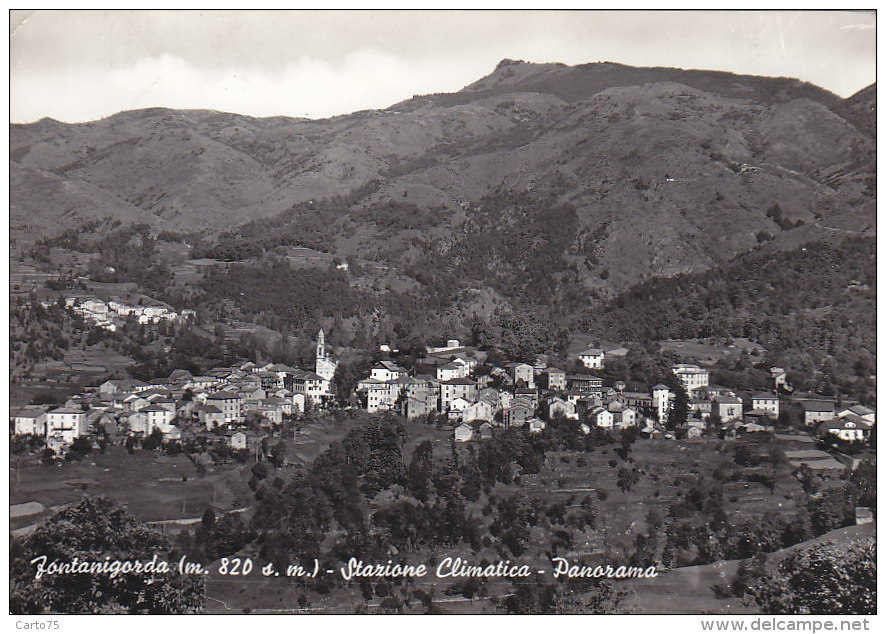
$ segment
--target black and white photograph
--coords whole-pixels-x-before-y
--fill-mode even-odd
[[[188,628],[224,615],[390,615],[527,615],[619,615],[615,627],[647,615],[684,615],[687,630],[870,630],[876,618],[877,407],[876,10],[64,10],[9,10],[9,628],[65,630],[56,619],[76,615],[197,615]]]

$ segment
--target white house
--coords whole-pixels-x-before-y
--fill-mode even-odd
[[[473,430],[471,426],[467,424],[462,424],[457,427],[454,431],[454,438],[456,442],[466,442],[471,440],[473,436]]]
[[[230,437],[229,442],[231,448],[237,450],[243,450],[247,448],[247,440],[246,435],[241,431],[233,433]]]
[[[466,407],[462,413],[462,419],[466,421],[480,420],[487,421],[492,421],[494,416],[495,410],[490,402],[486,400],[481,400]]]
[[[860,404],[856,404],[844,409],[838,413],[838,417],[843,418],[854,415],[859,417],[871,425],[875,425],[876,419],[876,415],[875,410]]]
[[[70,408],[59,408],[46,413],[46,436],[51,437],[60,438],[65,445],[71,444],[73,440],[86,433],[85,427],[86,413],[78,409]]]
[[[779,414],[779,400],[777,395],[763,392],[761,393],[757,393],[752,396],[752,410],[761,411],[766,412],[769,417],[774,418],[778,418]]]
[[[741,398],[730,396],[716,396],[712,403],[712,410],[718,414],[722,422],[725,423],[742,418],[743,407]]]
[[[388,381],[369,380],[363,382],[367,393],[367,411],[371,413],[391,410],[394,408],[398,395],[395,384]]]
[[[579,359],[585,367],[597,369],[603,368],[605,357],[605,352],[599,348],[591,348],[579,353]]]
[[[595,423],[597,427],[604,428],[612,428],[614,424],[614,414],[607,409],[600,407],[595,407],[590,414],[590,419]]]
[[[147,416],[149,429],[159,429],[162,433],[167,434],[175,417],[175,412],[158,405],[151,405],[138,410]]]
[[[833,419],[822,423],[819,427],[819,432],[823,437],[827,434],[832,434],[845,441],[866,441],[870,434],[871,425],[856,415],[851,415],[845,417]]]
[[[658,419],[661,424],[666,424],[671,399],[675,397],[670,391],[668,387],[659,383],[658,385],[654,386],[652,391],[653,399],[653,405],[656,409],[658,413]]]
[[[199,407],[198,414],[199,420],[205,425],[207,430],[210,431],[214,428],[225,424],[225,418],[223,412],[217,407],[213,405],[205,405]]]
[[[406,369],[390,361],[384,360],[374,364],[370,370],[370,378],[379,381],[390,381],[407,376],[408,373]]]
[[[226,423],[235,422],[241,420],[241,414],[242,400],[240,396],[231,392],[225,391],[220,391],[207,396],[205,403],[216,407],[223,413]]]
[[[819,422],[832,420],[835,416],[835,406],[832,401],[814,400],[801,401],[801,407],[804,413],[804,424],[809,425]]]
[[[436,377],[438,381],[446,381],[454,379],[467,377],[469,374],[469,369],[465,364],[457,363],[454,360],[444,365],[436,367]]]
[[[579,417],[577,412],[575,403],[564,400],[558,397],[553,397],[548,403],[548,418],[550,419],[556,417],[558,415],[570,420],[578,420]]]
[[[614,423],[617,428],[622,429],[635,426],[637,425],[637,414],[635,410],[626,406],[614,415]]]
[[[521,379],[525,383],[527,387],[534,387],[534,367],[525,363],[512,363],[507,366],[510,371],[515,384],[517,384]]]
[[[449,404],[448,413],[448,417],[450,421],[457,421],[464,420],[463,415],[464,411],[472,404],[464,398],[459,397],[452,400]]]
[[[37,408],[23,408],[12,415],[14,434],[19,435],[32,435],[46,437],[46,414],[45,410]]]
[[[692,395],[693,391],[705,387],[709,385],[709,371],[694,364],[689,364],[681,363],[673,366],[672,370],[681,382],[688,395]]]

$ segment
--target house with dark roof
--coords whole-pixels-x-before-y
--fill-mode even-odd
[[[751,400],[751,410],[761,410],[767,412],[771,418],[778,418],[779,414],[779,397],[775,394],[764,392],[753,393]]]
[[[569,391],[576,392],[580,392],[590,394],[597,394],[602,393],[602,379],[593,375],[579,374],[571,374],[566,376],[567,387]]]
[[[829,434],[834,435],[845,441],[862,441],[866,442],[869,439],[872,426],[866,421],[860,417],[853,414],[840,418],[836,418],[822,422],[818,428],[819,434],[826,438]]]
[[[239,394],[227,391],[220,391],[208,395],[205,400],[205,404],[214,406],[220,410],[223,414],[225,423],[236,422],[240,421],[242,417],[241,409],[243,400]]]
[[[462,398],[471,403],[477,400],[478,389],[475,381],[468,378],[456,378],[440,382],[440,412],[448,412],[452,401],[457,398]]]
[[[542,373],[545,379],[545,386],[549,391],[558,392],[562,392],[566,390],[566,373],[565,371],[555,367],[547,367]]]
[[[804,423],[807,425],[813,425],[817,423],[832,420],[835,416],[835,405],[833,401],[808,399],[810,400],[803,400],[799,403],[804,415]]]
[[[600,348],[590,348],[579,353],[578,358],[586,368],[599,369],[603,367],[605,358],[605,352]]]
[[[370,370],[370,378],[380,381],[388,381],[407,376],[409,371],[392,361],[387,360],[383,360],[374,364]]]
[[[858,416],[873,426],[876,421],[876,415],[875,410],[860,404],[854,404],[840,411],[838,415],[840,417],[845,417],[850,415],[854,415]]]

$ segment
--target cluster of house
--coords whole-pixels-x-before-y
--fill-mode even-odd
[[[123,320],[130,317],[135,318],[139,324],[156,324],[162,321],[174,321],[178,319],[186,319],[195,315],[195,311],[188,309],[183,310],[180,314],[169,307],[161,304],[147,305],[128,305],[114,300],[106,301],[92,298],[84,300],[76,297],[69,297],[65,299],[65,306],[72,309],[85,319],[91,321],[97,326],[109,331],[114,332]]]
[[[357,382],[357,397],[369,413],[393,411],[412,419],[441,415],[453,425],[454,439],[461,442],[491,437],[493,427],[522,427],[538,433],[555,417],[579,421],[582,433],[589,434],[592,426],[604,429],[638,428],[643,436],[667,435],[666,424],[676,395],[667,385],[657,384],[648,392],[627,391],[624,381],[605,387],[601,378],[591,374],[566,372],[541,360],[532,365],[518,362],[489,368],[484,353],[451,339],[446,346],[429,349],[413,373],[389,359],[373,364],[369,376]],[[314,372],[277,364],[258,365],[248,361],[212,369],[204,376],[195,376],[184,370],[176,370],[168,377],[148,381],[110,380],[54,409],[29,407],[12,413],[13,432],[44,437],[48,447],[58,451],[86,433],[150,436],[156,429],[168,440],[180,439],[190,430],[223,431],[233,449],[247,448],[250,429],[282,423],[283,417],[305,411],[311,403],[326,404],[334,397],[331,382],[338,363],[327,353],[323,330],[319,331]],[[680,363],[671,368],[688,396],[688,418],[678,431],[692,439],[713,428],[725,435],[771,430],[780,413],[780,392],[787,387],[783,369],[771,369],[777,391],[756,393],[744,399],[728,388],[710,384],[709,371],[695,364]],[[805,425],[817,427],[822,436],[833,435],[846,441],[867,441],[875,423],[875,410],[852,402],[841,408],[832,400],[794,394],[790,400],[802,410]],[[585,368],[600,367],[606,355],[600,349],[589,349],[578,356]]]
[[[482,353],[451,340],[447,347],[429,349],[423,364],[426,373],[413,374],[389,359],[380,361],[371,367],[369,376],[358,383],[357,391],[368,412],[395,411],[409,418],[420,418],[432,413],[443,416],[454,425],[454,439],[461,441],[490,437],[493,427],[523,426],[533,432],[541,431],[553,416],[582,421],[581,430],[590,433],[590,425],[605,429],[639,428],[642,435],[663,435],[676,394],[666,385],[656,385],[648,392],[627,391],[625,383],[620,381],[605,387],[601,378],[589,374],[569,373],[540,361],[536,364],[514,363],[492,368],[488,374],[475,372],[482,360]],[[784,371],[773,373],[777,391],[755,393],[743,399],[730,389],[710,384],[710,371],[695,364],[679,363],[671,369],[688,395],[688,418],[678,431],[691,439],[718,425],[718,432],[729,436],[773,429],[773,422],[781,414],[778,389],[787,387]],[[874,422],[874,411],[856,403],[840,410],[833,401],[795,396],[792,400],[804,410],[804,422],[811,427],[821,423],[818,431],[847,440],[867,440]],[[585,367],[601,367],[606,356],[602,350],[593,348],[579,354],[578,358]]]
[[[280,424],[284,417],[304,411],[310,403],[321,403],[332,398],[331,383],[337,364],[326,351],[324,334],[321,329],[318,339],[315,373],[279,364],[258,365],[250,362],[237,363],[232,366],[214,368],[201,377],[184,370],[176,370],[169,377],[143,382],[131,379],[107,381],[85,393],[73,396],[61,407],[50,409],[31,407],[11,412],[13,434],[42,436],[50,449],[59,452],[80,436],[97,433],[115,437],[126,435],[146,437],[158,430],[165,440],[181,440],[184,434],[197,430],[222,431],[233,449],[247,449],[246,442],[254,423],[259,427]]]

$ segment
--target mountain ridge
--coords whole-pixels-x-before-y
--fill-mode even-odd
[[[212,111],[157,108],[119,113],[96,122],[67,124],[47,120],[10,127],[11,221],[17,240],[33,241],[97,219],[144,222],[157,228],[206,235],[247,233],[245,224],[256,223],[292,244],[305,243],[303,227],[315,227],[324,247],[343,257],[362,257],[405,268],[430,251],[446,259],[448,241],[463,241],[479,209],[511,204],[503,193],[513,192],[525,210],[498,209],[490,231],[519,225],[522,213],[539,218],[545,205],[575,207],[574,233],[563,247],[564,266],[575,267],[582,289],[607,294],[646,278],[706,269],[768,241],[777,243],[799,227],[837,227],[871,235],[875,230],[875,85],[845,100],[800,80],[733,75],[724,72],[632,67],[608,62],[575,66],[504,61],[489,75],[454,93],[415,97],[383,110],[363,111],[320,121],[283,117],[256,118]]]

